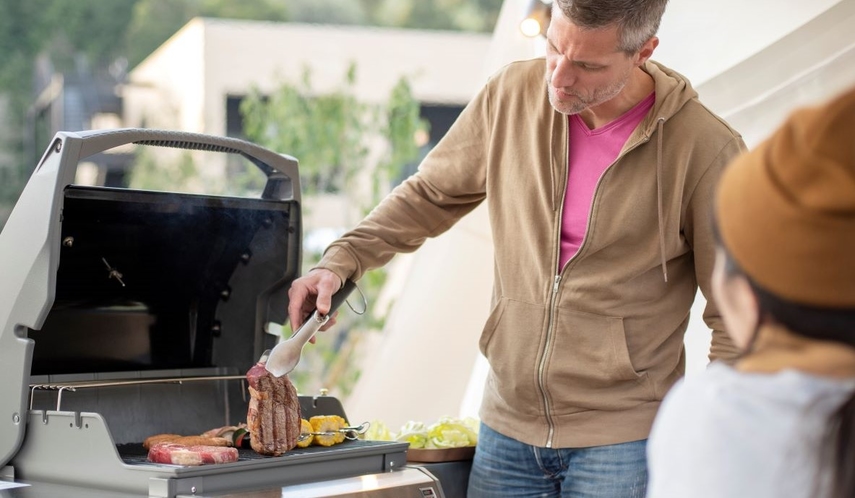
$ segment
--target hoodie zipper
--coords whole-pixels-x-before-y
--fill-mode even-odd
[[[548,316],[546,338],[538,368],[538,387],[542,397],[548,428],[546,447],[552,448],[555,429],[555,424],[552,417],[550,400],[546,388],[545,370],[548,356],[551,346],[555,325],[554,320],[557,307],[557,297],[564,274],[566,270],[586,245],[592,217],[592,210],[589,211],[586,227],[586,233],[581,245],[574,254],[554,277],[548,304]],[[603,179],[611,168],[624,156],[641,145],[649,142],[650,136],[646,135],[620,154],[603,172],[598,180],[593,194],[591,203],[592,207],[600,189]],[[566,128],[563,133],[565,149],[564,160],[564,167],[569,169],[569,139]],[[562,219],[567,186],[565,180],[559,205],[558,220]],[[555,267],[557,267],[560,260],[561,223],[558,223],[556,238],[559,248],[556,255]],[[569,116],[564,122],[569,124]]]
[[[547,355],[551,347],[554,325],[554,319],[556,298],[561,280],[561,274],[556,274],[554,279],[550,297],[546,339],[538,370],[538,384],[543,400],[548,427],[548,435],[546,445],[547,448],[551,448],[554,434],[554,422],[552,419],[550,399],[546,392],[545,381],[545,368]]]

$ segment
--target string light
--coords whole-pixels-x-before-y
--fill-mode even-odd
[[[530,0],[529,6],[526,10],[526,14],[520,23],[519,28],[524,36],[528,37],[545,36],[551,16],[551,12],[552,0]]]

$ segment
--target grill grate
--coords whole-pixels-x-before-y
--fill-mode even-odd
[[[376,447],[389,444],[383,441],[347,440],[332,447],[312,446],[305,448],[296,448],[278,457],[268,456],[259,454],[252,449],[238,448],[239,454],[239,461],[246,461],[261,460],[273,458],[291,458],[298,459],[306,455],[317,455],[321,454],[333,457],[359,449]],[[148,452],[141,443],[117,444],[118,452],[124,463],[131,465],[161,465],[152,463],[147,460]]]

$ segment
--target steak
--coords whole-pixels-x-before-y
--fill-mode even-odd
[[[209,464],[237,462],[239,453],[237,449],[230,447],[195,445],[188,446],[180,444],[165,442],[167,443],[158,443],[154,445],[149,449],[148,460],[154,463],[194,466]]]
[[[250,443],[253,450],[260,454],[278,456],[294,448],[301,433],[301,410],[297,391],[287,376],[276,377],[266,370],[263,362],[259,362],[246,373],[250,398],[247,416],[247,424],[250,435]]]

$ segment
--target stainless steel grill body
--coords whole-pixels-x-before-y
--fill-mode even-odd
[[[295,450],[280,457],[263,457],[245,449],[236,463],[188,467],[148,463],[140,443],[145,437],[160,433],[198,434],[206,430],[245,421],[248,404],[244,374],[276,339],[264,331],[268,322],[284,323],[289,283],[299,274],[302,238],[300,189],[297,160],[240,140],[204,135],[153,130],[130,129],[102,132],[58,133],[41,159],[0,236],[0,360],[4,373],[0,386],[0,475],[24,482],[86,490],[155,497],[234,495],[253,489],[307,486],[370,475],[386,489],[397,486],[381,476],[406,467],[406,443],[349,441],[335,447]],[[268,178],[258,199],[78,186],[73,184],[78,163],[91,155],[129,143],[236,154],[258,167]],[[388,496],[443,496],[437,481],[423,470],[406,469],[407,483]],[[305,417],[315,414],[347,416],[337,398],[300,396]],[[36,484],[10,496],[38,496]]]

